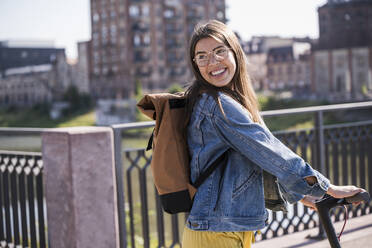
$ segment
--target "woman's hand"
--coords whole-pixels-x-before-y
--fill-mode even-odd
[[[335,198],[343,198],[352,196],[360,192],[364,192],[365,190],[352,185],[346,186],[336,186],[331,184],[328,189],[327,194]],[[317,211],[316,207],[315,202],[321,198],[314,197],[309,195],[306,195],[300,202],[311,209]],[[361,203],[362,202],[355,202],[357,203],[353,203],[353,205],[357,205]]]
[[[327,194],[330,195],[335,198],[343,198],[352,196],[360,192],[364,192],[365,190],[352,185],[346,186],[336,186],[331,184],[328,189]]]
[[[317,211],[316,205],[315,204],[316,200],[317,200],[321,199],[313,196],[307,195],[301,200],[300,201],[301,203],[307,207],[311,208],[313,210]]]
[[[328,194],[335,198],[343,198],[352,196],[358,193],[366,191],[366,190],[357,187],[352,185],[344,186],[336,186],[331,184],[328,189],[327,194]],[[354,202],[353,204],[354,206],[358,205],[363,202]]]

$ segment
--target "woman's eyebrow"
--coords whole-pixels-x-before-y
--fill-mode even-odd
[[[213,51],[219,48],[224,47],[224,45],[220,45],[216,47],[211,50]],[[202,53],[208,53],[204,51],[198,51],[198,53],[197,51],[195,55]]]

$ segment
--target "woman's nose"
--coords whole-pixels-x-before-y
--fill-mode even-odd
[[[219,62],[214,55],[215,54],[211,54],[209,58],[209,64],[217,64]]]

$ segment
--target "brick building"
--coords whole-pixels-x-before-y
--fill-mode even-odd
[[[196,23],[202,20],[213,19],[225,21],[225,0],[163,0],[91,0],[91,12],[92,36],[89,68],[92,95],[96,98],[129,98],[134,94],[135,83],[140,83],[145,91],[152,91],[163,90],[174,83],[183,84],[192,78],[187,62],[187,47],[190,36]]]
[[[276,36],[255,36],[249,41],[243,44],[243,48],[247,56],[250,74],[253,80],[253,84],[256,89],[267,90],[304,90],[309,86],[310,82],[309,54],[310,50],[310,45],[313,41],[309,38],[284,38]]]
[[[269,89],[274,90],[286,90],[307,91],[310,87],[310,43],[306,43],[294,42],[292,45],[272,48],[268,51],[267,60],[267,84]]]
[[[319,42],[312,49],[312,89],[318,96],[322,96],[332,101],[348,101],[369,99],[372,98],[372,0],[330,0],[318,9],[319,21]]]

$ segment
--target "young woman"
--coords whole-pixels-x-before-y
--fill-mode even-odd
[[[315,208],[313,197],[321,197],[326,193],[337,198],[350,196],[364,190],[353,186],[334,186],[324,176],[314,169],[301,158],[277,140],[265,126],[259,114],[258,103],[247,72],[245,56],[237,38],[227,26],[220,22],[214,20],[196,27],[191,39],[189,50],[193,72],[196,79],[186,92],[190,119],[187,132],[188,145],[191,156],[191,179],[193,183],[203,171],[216,159],[227,151],[227,166],[220,166],[206,180],[199,188],[194,198],[194,203],[185,227],[182,244],[182,248],[203,248],[208,247],[219,248],[250,247],[253,239],[253,232],[264,227],[267,219],[267,211],[265,207],[262,175],[264,170],[277,177],[284,197],[290,203],[300,201],[307,206]]]

